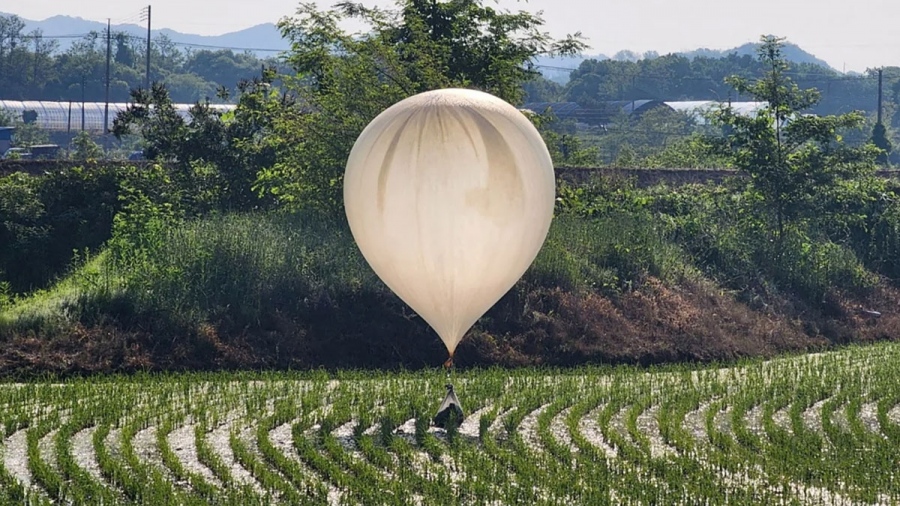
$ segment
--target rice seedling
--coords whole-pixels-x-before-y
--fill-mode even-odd
[[[0,443],[0,504],[44,504],[440,504],[893,504],[900,498],[896,445],[900,438],[900,386],[893,378],[900,345],[882,344],[823,354],[743,362],[724,367],[609,368],[478,370],[455,372],[454,383],[469,416],[460,426],[441,429],[429,425],[447,378],[428,372],[202,373],[131,376],[0,385],[2,436]]]

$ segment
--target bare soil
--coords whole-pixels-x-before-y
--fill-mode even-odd
[[[454,358],[458,367],[497,365],[507,367],[534,365],[568,366],[589,363],[623,363],[647,365],[674,362],[706,362],[729,361],[744,357],[769,357],[788,352],[812,352],[852,343],[897,339],[900,334],[900,293],[894,288],[881,288],[863,299],[834,294],[819,307],[802,306],[794,301],[774,299],[752,306],[709,282],[685,282],[674,287],[650,278],[640,288],[613,296],[570,292],[559,289],[535,289],[525,293],[512,291],[493,307],[461,343]],[[0,337],[0,375],[19,377],[146,371],[345,368],[387,369],[436,367],[447,359],[445,348],[429,326],[392,295],[368,293],[351,300],[325,301],[303,317],[276,314],[252,328],[238,327],[227,321],[202,323],[190,328],[160,328],[152,316],[124,321],[109,318],[95,325],[77,324],[65,335],[41,336],[32,331]]]

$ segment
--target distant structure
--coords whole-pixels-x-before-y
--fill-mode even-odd
[[[748,116],[755,114],[768,105],[768,102],[757,102],[753,101],[735,102],[703,101],[667,101],[663,103],[673,110],[683,112],[692,116],[698,124],[706,124],[706,114],[723,107],[730,107],[737,115]]]
[[[747,115],[754,114],[768,104],[764,102],[732,102],[728,103],[716,101],[665,101],[646,99],[640,100],[626,100],[602,102],[596,107],[583,107],[575,102],[536,102],[524,104],[521,109],[540,114],[550,111],[558,118],[562,120],[571,120],[589,125],[600,126],[605,126],[612,122],[617,116],[639,117],[650,110],[662,107],[675,111],[683,112],[693,116],[698,123],[702,124],[706,122],[705,114],[718,108],[730,105],[738,114]]]
[[[0,109],[8,113],[20,121],[33,122],[42,129],[55,133],[72,133],[83,130],[93,134],[101,134],[112,128],[113,121],[119,112],[125,111],[128,103],[109,103],[109,110],[108,123],[104,125],[105,102],[72,102],[0,100]],[[189,109],[195,104],[174,104],[177,113],[187,120],[190,120]],[[215,105],[211,108],[224,112],[235,109],[234,105]],[[0,136],[0,143],[4,142]]]
[[[592,125],[605,125],[611,122],[616,116],[623,115],[637,117],[654,108],[664,106],[664,102],[650,99],[643,99],[639,100],[627,100],[602,102],[598,107],[583,107],[575,102],[534,102],[525,104],[520,108],[541,115],[549,110],[560,120],[571,120]]]
[[[12,141],[12,137],[16,129],[12,127],[0,127],[0,157],[10,149]]]

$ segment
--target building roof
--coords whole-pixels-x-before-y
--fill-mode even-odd
[[[664,106],[664,102],[650,99],[641,99],[639,100],[624,100],[603,102],[600,107],[592,108],[585,108],[574,102],[536,102],[524,104],[521,109],[541,114],[549,109],[558,119],[572,119],[586,123],[601,124],[608,123],[619,113],[638,116],[655,107]]]
[[[704,114],[725,106],[730,106],[738,115],[754,115],[769,104],[766,102],[755,102],[751,101],[741,102],[700,101],[699,101],[666,101],[665,104],[674,110],[684,112],[693,116],[698,122],[705,122]]]
[[[575,102],[534,102],[524,104],[520,109],[528,110],[541,115],[549,109],[553,112],[553,114],[560,118],[567,117],[572,115],[581,109],[580,105]]]
[[[4,110],[10,113],[15,117],[21,119],[24,111],[34,110],[37,114],[36,122],[40,128],[51,131],[77,131],[82,129],[82,110],[84,114],[84,129],[91,132],[100,133],[105,131],[104,124],[105,102],[84,102],[26,101],[0,100],[0,110]],[[114,119],[119,112],[125,111],[128,103],[109,103],[109,114],[107,128],[111,129]],[[174,104],[176,112],[186,119],[190,120],[189,110],[195,104]],[[235,105],[211,105],[214,109],[225,111],[234,109]]]
[[[658,100],[646,99],[639,100],[630,100],[610,101],[605,103],[612,108],[620,109],[622,113],[629,115],[635,114],[639,115],[653,108],[664,105],[664,102]]]

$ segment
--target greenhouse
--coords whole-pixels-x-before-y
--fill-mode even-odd
[[[49,131],[60,132],[71,132],[85,130],[94,133],[102,133],[106,130],[104,124],[106,102],[72,102],[0,100],[0,109],[20,121],[24,121],[30,110],[36,113],[35,123],[41,128]],[[109,103],[109,111],[107,126],[110,130],[117,114],[125,110],[128,104],[124,103]],[[175,109],[184,119],[190,120],[189,110],[195,104],[174,104]],[[225,111],[234,109],[235,105],[211,105],[216,110]]]

